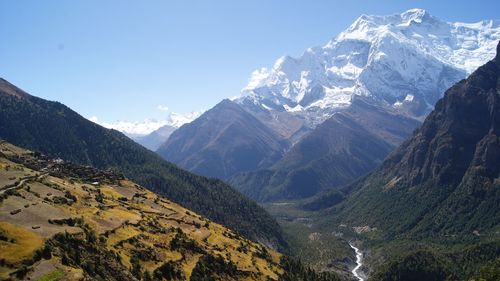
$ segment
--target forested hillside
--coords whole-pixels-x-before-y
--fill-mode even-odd
[[[119,171],[129,178],[172,200],[213,220],[237,231],[249,238],[271,245],[283,247],[285,243],[281,235],[281,231],[274,219],[255,203],[242,195],[221,181],[198,176],[183,170],[161,158],[117,131],[104,128],[84,118],[61,103],[44,100],[30,95],[4,80],[0,80],[0,137],[14,144],[81,164],[94,166],[98,168]]]

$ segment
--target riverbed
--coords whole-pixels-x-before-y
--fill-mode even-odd
[[[356,278],[360,281],[364,281],[364,278],[360,275],[359,271],[362,266],[363,255],[361,251],[351,243],[349,243],[349,245],[351,248],[355,250],[356,258],[356,264],[357,264],[352,271],[351,271]]]

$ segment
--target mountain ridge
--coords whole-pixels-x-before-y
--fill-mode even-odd
[[[348,28],[322,47],[309,48],[299,59],[286,56],[277,60],[272,69],[257,71],[247,86],[242,91],[242,96],[236,101],[242,104],[251,103],[272,111],[283,111],[302,116],[313,126],[320,123],[337,111],[349,106],[352,95],[370,96],[377,100],[385,102],[388,107],[398,108],[403,114],[421,118],[429,111],[444,91],[494,55],[496,43],[500,38],[500,23],[495,21],[483,21],[471,24],[443,22],[422,9],[413,9],[402,13],[386,16],[361,16]]]
[[[0,137],[14,144],[77,163],[121,172],[131,179],[188,208],[198,212],[217,222],[230,227],[248,237],[276,247],[286,247],[279,227],[272,217],[254,202],[248,199],[221,181],[201,177],[185,171],[162,159],[157,155],[136,143],[118,131],[104,128],[84,118],[61,103],[48,101],[30,95],[2,79],[0,91]],[[22,93],[20,98],[6,93],[5,89],[11,92]]]
[[[258,201],[273,201],[303,199],[313,196],[321,192],[338,188],[369,172],[374,168],[416,128],[420,123],[416,120],[395,114],[373,105],[359,97],[355,100],[350,108],[344,111],[336,113],[318,126],[294,145],[281,159],[268,169],[236,175],[230,179],[230,183],[244,194]]]
[[[337,113],[354,110],[356,99],[363,99],[369,104],[399,116],[400,120],[413,119],[421,123],[445,90],[461,79],[474,67],[486,62],[489,56],[493,56],[496,45],[496,40],[500,40],[500,26],[498,22],[484,21],[477,23],[447,23],[420,9],[416,9],[388,16],[361,16],[348,28],[323,46],[307,49],[302,56],[295,58],[287,56],[279,58],[271,69],[255,72],[240,96],[232,100],[262,124],[288,143],[280,154],[284,156],[319,126]],[[196,167],[199,162],[208,167],[219,166],[235,158],[239,151],[221,150],[209,155],[203,155],[203,149],[198,149],[188,155],[198,154],[194,163],[186,164],[187,156],[166,158],[190,170],[231,181],[250,194],[260,198],[259,191],[242,184],[243,178],[233,181],[231,177],[246,177],[252,173],[258,180],[249,179],[252,184],[261,185],[272,177],[273,172],[269,172],[273,165],[279,165],[287,160],[272,156],[267,165],[255,165],[229,173],[204,170]],[[344,170],[349,169],[347,163],[358,159],[344,158],[329,169]],[[237,143],[243,138],[252,141],[245,133],[228,135],[227,141]],[[293,176],[286,179],[282,175],[274,179],[281,182],[268,187],[277,190],[284,180],[290,180],[294,186]],[[392,133],[409,136],[416,123],[410,129],[394,126],[401,131]],[[360,170],[342,182],[346,183],[365,173],[367,169]],[[399,138],[388,141],[395,147],[400,144],[405,138]],[[198,130],[211,131],[213,125],[207,122]],[[373,130],[365,126],[365,137],[373,137]],[[191,138],[179,138],[178,143],[192,142]],[[325,180],[322,186],[339,185]],[[172,153],[179,156],[178,148],[172,148]],[[257,140],[248,146],[258,146]],[[326,155],[330,152],[326,150],[319,154]],[[310,170],[308,174],[314,174],[318,171]],[[167,142],[164,147],[172,144]]]
[[[340,220],[352,223],[364,223],[383,230],[388,235],[410,235],[410,237],[424,237],[430,233],[445,235],[451,233],[472,236],[474,231],[488,236],[500,227],[497,201],[500,197],[498,176],[500,169],[498,161],[500,154],[500,62],[498,53],[494,59],[480,67],[466,79],[459,82],[448,90],[419,129],[395,151],[370,175],[347,188],[351,195],[331,210]],[[496,50],[500,51],[500,43]]]
[[[270,165],[278,159],[287,145],[282,138],[237,104],[226,99],[207,111],[194,121],[177,129],[157,151],[163,158],[173,162],[189,170],[202,175],[226,179],[238,172],[252,170]]]
[[[290,276],[310,274],[310,280],[340,280],[335,274],[315,274],[302,264],[261,245],[246,239],[229,229],[150,191],[118,174],[47,157],[42,154],[26,150],[0,140],[0,180],[3,184],[0,190],[0,241],[1,251],[0,279],[7,280],[192,280],[286,280]],[[290,267],[289,263],[295,264],[295,268]]]

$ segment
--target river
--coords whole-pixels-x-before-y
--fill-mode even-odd
[[[364,281],[364,279],[358,272],[362,265],[362,261],[363,255],[361,251],[351,243],[349,243],[350,247],[355,250],[356,258],[356,266],[352,271],[353,275],[360,281]]]

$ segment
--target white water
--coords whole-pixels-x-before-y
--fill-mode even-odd
[[[364,278],[360,276],[360,275],[358,272],[362,265],[362,259],[363,255],[361,251],[353,245],[354,244],[349,243],[350,247],[355,250],[356,256],[356,266],[352,271],[353,275],[360,281],[364,281]]]

